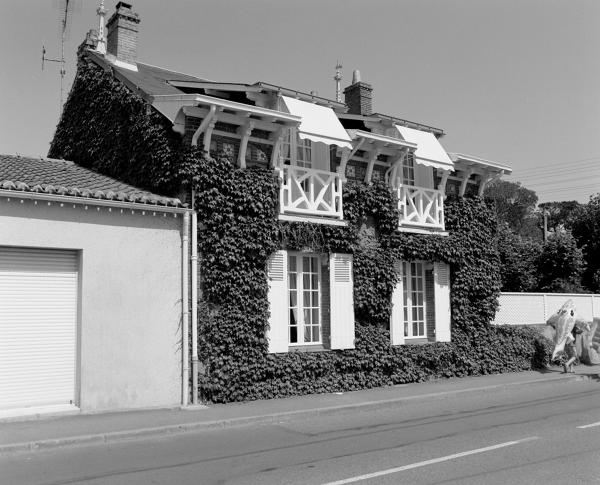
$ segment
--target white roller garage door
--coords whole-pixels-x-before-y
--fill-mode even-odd
[[[78,260],[76,251],[12,248],[0,247],[0,410],[74,404],[75,397],[77,326]]]

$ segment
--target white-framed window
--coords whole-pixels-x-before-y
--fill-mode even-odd
[[[411,186],[415,186],[415,178],[414,153],[406,153],[402,159],[402,175],[401,173],[402,184]]]
[[[321,272],[319,255],[303,253],[288,253],[288,279],[289,309],[288,342],[290,346],[322,343],[321,304]]]
[[[424,262],[402,262],[403,296],[404,336],[406,339],[415,338],[427,338],[426,329],[425,264]]]
[[[297,140],[297,154],[296,165],[305,168],[312,168],[312,144],[311,140],[305,139],[300,139],[298,136]]]
[[[311,168],[313,163],[313,148],[311,140],[305,139],[300,139],[299,136],[292,136],[292,130],[287,128],[284,132],[281,144],[280,153],[280,157],[282,165],[292,165],[307,168]]]

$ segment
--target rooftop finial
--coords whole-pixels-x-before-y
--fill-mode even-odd
[[[360,83],[361,82],[361,78],[360,71],[358,70],[354,70],[353,73],[353,79],[352,84]]]
[[[104,6],[104,0],[100,0],[100,5],[97,10],[97,14],[99,17],[98,40],[96,51],[104,55],[107,51],[106,41],[105,26],[105,16],[107,11]]]
[[[334,77],[334,79],[336,82],[336,101],[338,102],[342,102],[342,98],[341,85],[342,75],[341,70],[343,66],[342,65],[340,61],[336,61],[336,73]]]

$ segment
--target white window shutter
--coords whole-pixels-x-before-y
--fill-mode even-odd
[[[451,339],[451,328],[450,289],[450,268],[448,264],[439,262],[434,262],[434,279],[435,301],[435,318],[436,342],[449,342]]]
[[[349,349],[354,348],[355,330],[353,292],[353,265],[352,254],[332,253],[330,256],[330,287],[331,349]]]
[[[279,250],[272,255],[268,261],[268,277],[269,289],[268,296],[270,316],[269,317],[269,328],[266,334],[268,341],[268,349],[269,353],[280,353],[288,351],[288,338],[289,300],[287,279],[288,277],[288,263],[287,252],[284,250]]]
[[[402,345],[405,343],[404,338],[404,313],[403,288],[402,261],[398,261],[394,263],[394,269],[397,275],[398,281],[393,291],[391,300],[392,306],[390,320],[390,329],[391,345]]]

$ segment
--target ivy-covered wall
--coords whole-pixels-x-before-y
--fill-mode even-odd
[[[301,394],[352,390],[443,377],[473,375],[529,369],[547,360],[547,349],[533,330],[490,327],[499,294],[498,256],[493,244],[495,225],[493,214],[479,198],[447,200],[444,208],[449,237],[395,233],[398,216],[394,194],[382,183],[348,182],[344,188],[344,212],[348,227],[277,221],[279,180],[272,170],[258,168],[239,170],[225,156],[213,159],[192,147],[187,147],[158,114],[147,108],[146,102],[84,56],[50,150],[50,156],[68,158],[123,180],[162,193],[172,194],[182,187],[195,190],[199,224],[199,244],[202,287],[199,308],[199,344],[201,363],[200,393],[203,400],[217,402],[239,401]],[[268,301],[267,258],[277,249],[348,252],[354,255],[356,346],[354,350],[268,354],[265,336],[269,314]],[[388,326],[391,306],[390,299],[396,280],[394,262],[400,260],[446,261],[451,266],[452,342],[391,347]]]
[[[499,294],[498,257],[493,244],[495,223],[493,214],[481,199],[454,199],[445,204],[449,236],[396,234],[395,229],[398,215],[393,194],[385,185],[348,182],[343,190],[345,217],[350,223],[347,228],[277,221],[277,180],[271,170],[238,170],[225,158],[213,160],[198,153],[199,166],[196,179],[197,205],[203,228],[199,235],[204,277],[204,304],[201,312],[200,349],[204,366],[201,384],[202,399],[220,402],[276,397],[308,393],[343,391],[424,380],[439,377],[473,375],[530,369],[547,359],[547,351],[534,330],[490,327]],[[340,251],[354,253],[354,299],[357,321],[356,348],[352,350],[305,353],[268,354],[264,337],[268,318],[267,285],[267,258],[279,248],[320,252]],[[452,342],[391,347],[388,327],[392,291],[397,281],[393,263],[398,260],[446,261],[451,265]]]
[[[75,160],[80,165],[163,195],[177,195],[179,181],[177,175],[182,146],[181,136],[173,132],[170,122],[152,108],[138,95],[133,93],[110,73],[84,55],[79,57],[77,72],[48,153],[49,157]]]

